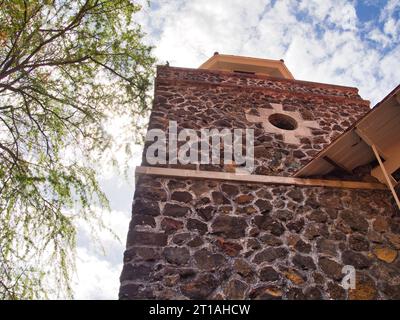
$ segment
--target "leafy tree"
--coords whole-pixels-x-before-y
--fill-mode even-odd
[[[141,7],[129,0],[0,0],[0,299],[32,299],[53,296],[72,297],[70,282],[73,269],[77,219],[82,219],[96,226],[103,223],[94,206],[108,207],[107,200],[99,187],[93,164],[107,156],[116,145],[105,124],[111,118],[129,119],[129,138],[125,150],[129,153],[129,144],[140,133],[143,117],[147,114],[149,103],[148,95],[154,60],[151,54],[151,47],[144,44],[142,31],[134,19]]]

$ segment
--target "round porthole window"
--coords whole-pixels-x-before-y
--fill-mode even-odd
[[[278,113],[277,113],[270,115],[268,119],[271,124],[276,127],[285,130],[295,130],[297,127],[297,121],[293,118],[287,115]]]

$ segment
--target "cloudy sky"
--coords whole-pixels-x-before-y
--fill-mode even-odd
[[[161,0],[151,2],[149,7],[144,0],[143,10],[136,16],[147,35],[145,41],[155,46],[154,52],[160,65],[168,61],[173,66],[196,68],[216,51],[220,53],[275,59],[283,59],[296,79],[354,86],[358,87],[362,97],[376,104],[399,83],[400,49],[400,0],[368,0],[364,1],[330,0],[277,0],[273,1],[261,0]],[[121,239],[121,243],[105,232],[98,235],[106,253],[99,248],[98,241],[93,241],[86,225],[79,226],[77,273],[74,282],[75,299],[117,299],[122,258],[130,215],[130,209],[134,190],[133,171],[127,180],[106,169],[101,169],[101,183],[111,202],[112,212],[105,215],[105,221]],[[138,146],[130,163],[132,168],[140,163],[141,150]]]

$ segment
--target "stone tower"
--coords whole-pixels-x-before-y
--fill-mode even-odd
[[[336,168],[328,174],[312,179],[292,178],[296,173],[354,123],[370,110],[369,103],[360,97],[356,88],[295,80],[282,60],[278,61],[216,54],[198,69],[158,66],[155,80],[154,103],[148,128],[168,131],[169,121],[177,121],[178,130],[185,128],[199,131],[203,128],[254,128],[254,169],[251,175],[235,175],[235,164],[150,164],[144,156],[142,164],[137,170],[132,219],[130,224],[121,278],[120,299],[375,299],[400,298],[400,260],[396,252],[400,247],[400,222],[390,192],[370,176],[370,166],[361,166],[349,172],[329,158],[324,159]],[[346,290],[342,287],[343,269],[346,264],[355,268],[356,289]],[[145,145],[144,154],[149,146],[149,142]]]

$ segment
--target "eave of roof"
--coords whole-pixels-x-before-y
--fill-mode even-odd
[[[392,99],[396,99],[397,103],[400,104],[399,94],[397,95],[400,91],[400,85],[399,85],[391,91],[388,95],[373,108],[364,115],[364,116],[354,123],[332,142],[328,146],[322,150],[312,159],[303,167],[296,172],[293,176],[296,177],[306,177],[319,174],[323,175],[333,170],[334,169],[334,165],[328,161],[323,159],[328,156],[329,152],[331,152],[334,148],[338,149],[341,148],[345,149],[347,147],[345,145],[346,139],[349,140],[349,136],[353,134],[360,135],[357,129],[363,122],[365,122],[383,107]],[[366,157],[369,153],[370,158],[374,157],[372,152],[370,149],[370,144],[365,138],[361,137],[362,141],[369,150],[364,149]],[[317,173],[311,171],[313,167],[318,167],[319,164],[321,172]],[[346,168],[338,161],[337,166]],[[316,162],[324,161],[327,164],[325,165]],[[330,170],[326,169],[326,168],[330,166]],[[369,159],[363,159],[366,161]],[[325,168],[325,173],[323,170]]]

